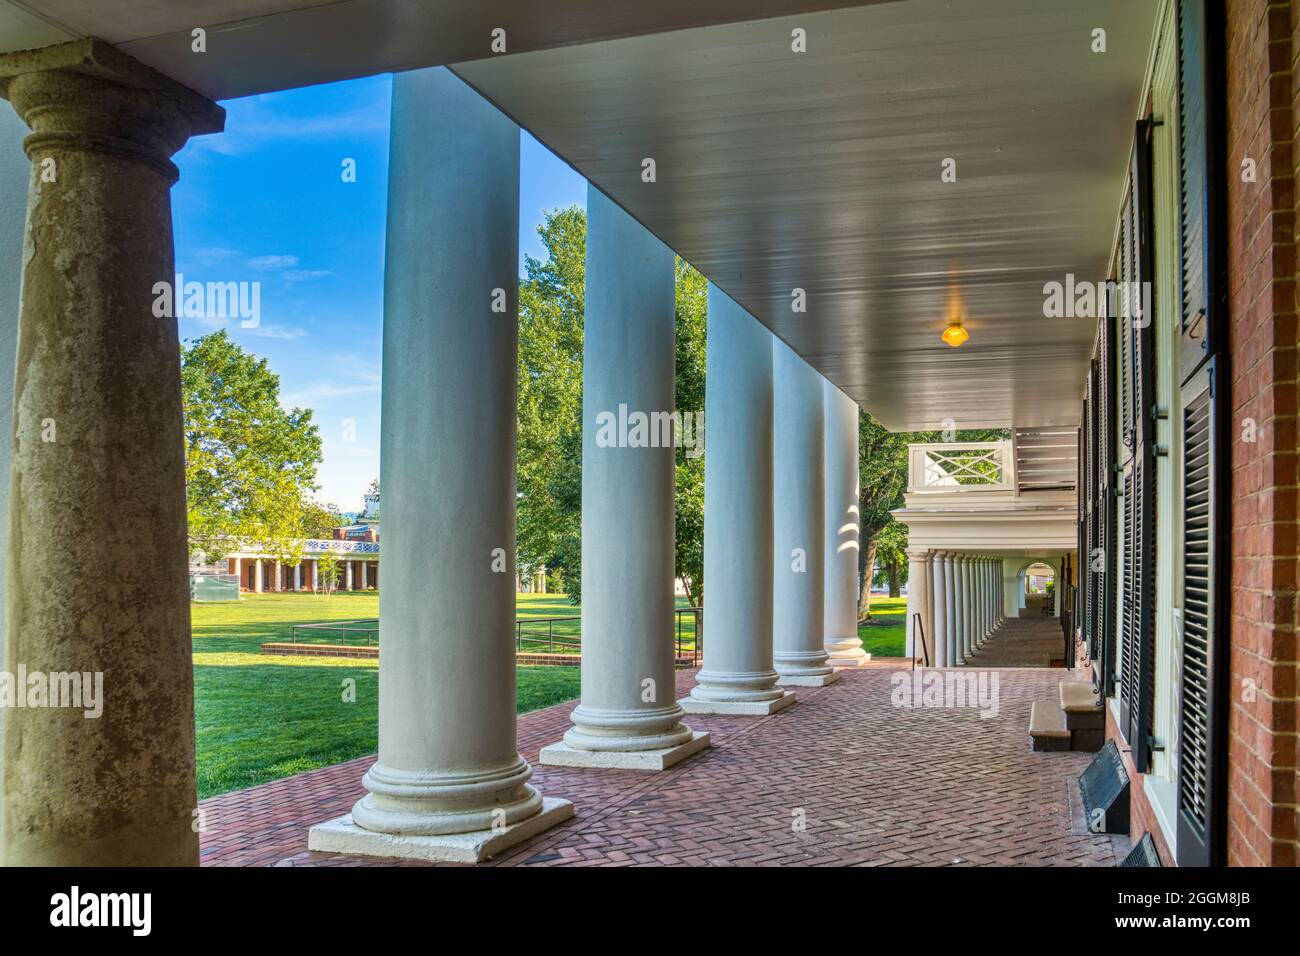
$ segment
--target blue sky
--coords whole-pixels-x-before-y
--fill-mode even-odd
[[[243,348],[266,359],[281,379],[282,404],[312,408],[322,436],[325,457],[318,474],[319,498],[346,511],[359,510],[366,485],[379,474],[379,394],[385,218],[391,78],[387,75],[224,102],[228,116],[224,134],[193,138],[175,159],[182,175],[172,194],[177,270],[189,282],[261,282],[260,325],[245,329],[238,320],[181,319],[180,336],[187,341],[224,326]],[[546,210],[573,204],[585,206],[586,181],[524,132],[521,138],[520,256],[543,254],[535,232]],[[356,182],[344,182],[341,173],[345,159],[355,160]]]

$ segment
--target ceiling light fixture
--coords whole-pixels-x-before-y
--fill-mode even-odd
[[[959,347],[970,338],[969,332],[967,331],[959,320],[947,326],[941,335],[942,340],[952,347]]]

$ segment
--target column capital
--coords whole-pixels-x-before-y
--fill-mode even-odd
[[[33,164],[51,150],[86,150],[108,154],[150,165],[174,183],[179,173],[170,158],[191,136],[223,131],[226,111],[215,102],[96,38],[85,38],[61,44],[0,55],[0,96],[10,101],[21,118],[33,131],[23,145]]]

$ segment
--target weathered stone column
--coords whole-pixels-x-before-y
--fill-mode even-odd
[[[955,656],[950,663],[956,666],[963,666],[967,655],[971,613],[969,561],[967,555],[959,554],[955,557],[954,578],[955,604],[955,637],[956,641]]]
[[[832,667],[859,666],[867,660],[857,628],[857,616],[859,592],[858,569],[860,528],[859,507],[859,412],[857,404],[829,381],[823,378],[825,533],[824,647]]]
[[[516,750],[514,591],[519,131],[516,125],[444,67],[396,74],[393,81],[384,307],[380,442],[386,552],[392,555],[380,620],[379,756],[362,781],[368,792],[346,816],[311,829],[311,849],[438,860],[478,861],[572,816],[570,802],[542,796],[528,783],[533,771]],[[493,311],[494,289],[504,289],[505,312]]]
[[[937,667],[948,667],[949,656],[947,638],[949,622],[949,582],[947,574],[947,552],[937,551],[933,555],[931,568],[933,589],[934,645],[935,652],[932,664]]]
[[[794,694],[776,686],[772,641],[773,471],[771,333],[712,283],[708,285],[706,411],[709,438],[705,458],[704,578],[708,585],[708,611],[704,617],[704,662],[689,697],[679,702],[687,713],[770,714],[794,701]]]
[[[783,686],[824,686],[839,678],[829,663],[823,640],[825,562],[823,422],[822,376],[783,343],[773,336],[774,414],[774,543],[773,588],[774,614],[774,662]]]
[[[927,571],[929,559],[927,551],[923,549],[909,548],[907,553],[909,565],[908,590],[906,620],[906,638],[907,656],[914,658],[924,656],[921,651],[922,643],[930,634],[925,620],[927,605]]]
[[[7,538],[10,457],[13,414],[13,391],[19,319],[19,302],[26,203],[30,166],[22,146],[28,128],[15,113],[6,108],[0,108],[0,425],[4,430],[0,439],[0,541]],[[5,660],[5,575],[0,572],[0,663]],[[3,754],[5,708],[0,707],[0,754]],[[0,833],[3,833],[3,773],[0,773]]]
[[[8,865],[116,866],[197,864],[194,725],[181,398],[176,320],[155,314],[156,283],[174,281],[170,188],[179,174],[169,158],[191,135],[220,131],[225,113],[212,102],[99,41],[84,40],[0,56],[0,92],[33,131],[23,144],[31,162],[14,396],[7,564],[6,672],[82,675],[80,699],[61,706],[10,708],[5,715],[3,862]],[[102,686],[102,715],[87,718],[95,686]]]
[[[582,695],[563,741],[543,748],[539,759],[546,764],[662,770],[708,746],[709,737],[681,723],[685,712],[675,700],[674,623],[674,520],[675,456],[671,414],[675,407],[675,280],[673,252],[596,188],[588,187],[583,376],[582,547]]]

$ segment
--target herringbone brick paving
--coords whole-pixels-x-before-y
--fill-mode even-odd
[[[537,767],[537,750],[564,734],[574,701],[519,717],[519,749],[537,769],[533,782],[546,794],[573,800],[577,817],[484,864],[489,866],[782,865],[1113,865],[1119,861],[1111,840],[1088,833],[1081,817],[1076,781],[1091,756],[1083,753],[1033,754],[1027,735],[1028,712],[1033,699],[1055,700],[1063,670],[999,670],[999,713],[984,720],[976,708],[901,708],[891,704],[894,670],[844,670],[841,682],[823,689],[799,688],[797,705],[767,718],[691,716],[689,724],[712,733],[712,749],[662,773]],[[364,792],[359,780],[374,758],[368,757],[203,801],[202,853],[204,865],[423,865],[400,861],[318,854],[305,850],[309,825],[345,813]],[[693,686],[693,670],[678,675],[679,696]]]
[[[1004,619],[982,648],[977,649],[967,661],[965,666],[980,668],[1028,667],[1048,668],[1052,660],[1064,658],[1064,642],[1060,618],[1039,615],[1024,617]]]

